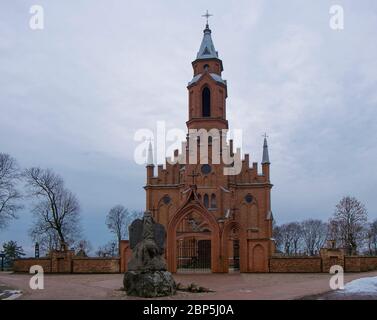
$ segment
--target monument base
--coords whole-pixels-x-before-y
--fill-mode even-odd
[[[123,282],[126,293],[131,296],[134,296],[150,298],[175,295],[176,291],[176,286],[175,282],[171,273],[167,271],[129,271],[125,273]]]

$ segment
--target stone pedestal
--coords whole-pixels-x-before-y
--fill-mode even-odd
[[[127,271],[124,276],[124,288],[128,295],[133,296],[143,297],[150,298],[166,296],[174,295],[176,292],[176,285],[171,273],[167,271]]]

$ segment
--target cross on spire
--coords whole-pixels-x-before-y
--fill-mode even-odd
[[[264,137],[263,150],[262,164],[270,164],[269,157],[268,147],[267,140],[268,136],[266,132],[263,136]]]
[[[261,136],[264,137],[265,139],[269,137],[266,132]]]
[[[194,171],[193,169],[192,174],[187,175],[190,177],[192,177],[192,184],[195,185],[195,178],[201,174],[195,172],[195,169]]]
[[[206,25],[208,28],[208,21],[211,16],[213,16],[213,14],[210,14],[207,9],[206,12],[204,15],[201,16],[206,18]]]

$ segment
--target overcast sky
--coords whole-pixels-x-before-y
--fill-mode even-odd
[[[137,143],[133,139],[136,130],[142,128],[156,129],[156,121],[166,121],[168,128],[184,128],[187,117],[187,84],[192,78],[192,63],[199,48],[205,22],[201,16],[207,8],[215,15],[209,20],[214,43],[224,64],[223,78],[228,80],[227,110],[231,128],[243,128],[243,151],[250,153],[252,161],[261,161],[263,139],[261,135],[268,131],[273,189],[272,206],[277,223],[310,218],[328,219],[342,195],[354,195],[366,204],[371,220],[377,218],[377,172],[376,168],[377,150],[377,4],[376,0],[348,1],[257,0],[233,1],[142,1],[104,0],[26,1],[2,0],[0,14],[0,150],[15,157],[22,167],[39,166],[52,168],[65,179],[67,187],[77,194],[81,204],[84,233],[95,249],[112,238],[104,223],[106,214],[113,205],[120,203],[131,209],[145,209],[145,168],[134,163],[133,153]],[[32,243],[27,233],[31,223],[30,203],[5,231],[0,231],[0,244],[7,240],[16,240],[31,253]],[[331,29],[329,7],[335,4],[343,5],[345,15],[345,29],[336,31]],[[44,7],[44,30],[29,29],[30,7],[33,3]]]

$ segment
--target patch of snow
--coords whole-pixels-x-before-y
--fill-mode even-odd
[[[225,85],[227,84],[226,80],[223,80],[219,75],[214,73],[210,73],[211,76],[215,81],[223,83]]]
[[[344,290],[340,290],[343,292],[346,293],[364,293],[368,294],[373,293],[377,294],[377,277],[367,277],[365,278],[361,278],[350,282],[345,285]]]
[[[195,76],[194,76],[192,80],[188,83],[188,87],[189,86],[195,83],[201,78],[203,74],[199,74]]]
[[[5,290],[0,294],[0,298],[0,299],[5,300],[14,300],[18,298],[22,295],[22,291],[18,290]],[[5,298],[2,298],[1,296],[5,296]]]

